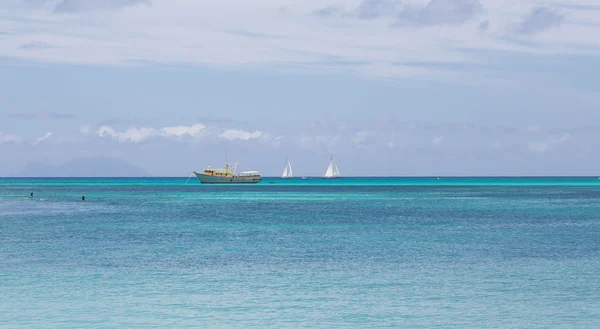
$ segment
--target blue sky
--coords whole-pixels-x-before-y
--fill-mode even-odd
[[[267,175],[280,175],[286,155],[290,157],[296,175],[323,175],[330,153],[334,153],[342,175],[598,175],[600,120],[600,4],[590,0],[541,1],[525,0],[470,0],[242,1],[140,0],[6,0],[0,6],[0,177],[16,174],[29,162],[59,164],[84,156],[108,156],[124,159],[154,175],[185,176],[208,165],[221,166],[226,148],[231,161],[240,162],[240,169],[256,169]]]

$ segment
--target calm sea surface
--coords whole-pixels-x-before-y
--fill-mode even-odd
[[[0,179],[0,327],[13,328],[192,328],[600,328],[600,180],[593,178],[398,178],[265,180],[262,184],[246,186],[209,186],[184,178],[126,179]]]

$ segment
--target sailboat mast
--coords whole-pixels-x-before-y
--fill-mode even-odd
[[[229,173],[229,168],[228,161],[227,150],[225,150],[225,154],[226,166],[226,175],[230,174]]]

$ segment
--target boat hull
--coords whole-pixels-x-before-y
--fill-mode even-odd
[[[255,175],[251,176],[243,176],[223,177],[207,175],[199,173],[195,173],[195,174],[199,181],[203,184],[254,184],[260,182],[263,178],[260,176]]]

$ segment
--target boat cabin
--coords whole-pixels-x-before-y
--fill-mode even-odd
[[[240,177],[256,176],[260,176],[260,172],[256,171],[245,171],[240,173]]]
[[[224,169],[216,169],[208,168],[204,170],[204,174],[210,176],[228,177],[232,177],[233,175],[233,174]]]

